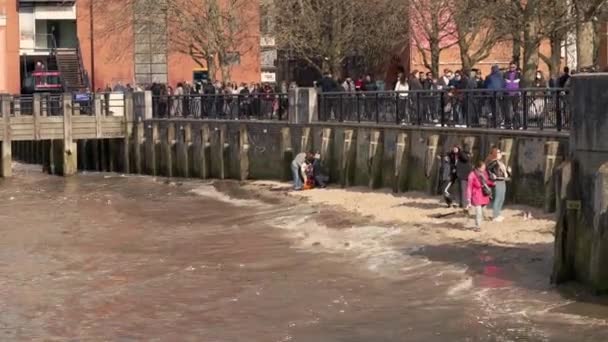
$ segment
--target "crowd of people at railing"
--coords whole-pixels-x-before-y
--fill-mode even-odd
[[[480,70],[474,69],[467,73],[445,69],[442,75],[436,79],[431,72],[421,72],[414,70],[408,77],[400,72],[393,87],[386,87],[384,82],[375,82],[370,74],[355,80],[347,76],[343,81],[326,74],[316,84],[321,91],[320,118],[326,120],[399,122],[403,124],[422,123],[436,124],[447,122],[458,127],[481,125],[481,121],[494,121],[494,125],[507,128],[524,128],[525,123],[534,121],[538,125],[558,126],[557,120],[561,125],[566,118],[561,118],[564,105],[563,98],[571,76],[569,68],[565,68],[562,75],[547,80],[541,70],[537,70],[534,82],[522,88],[522,71],[512,62],[506,71],[501,70],[497,64],[493,66],[489,75],[484,78]]]
[[[281,119],[285,117],[288,105],[287,94],[290,88],[295,87],[295,83],[282,82],[276,88],[268,83],[253,83],[249,84],[243,83],[235,83],[211,82],[204,80],[193,85],[188,82],[179,82],[175,88],[162,84],[153,83],[148,89],[152,91],[154,112],[156,117],[170,117],[189,116],[193,117],[238,118]]]

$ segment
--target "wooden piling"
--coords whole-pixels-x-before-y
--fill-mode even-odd
[[[2,98],[2,114],[3,124],[2,147],[2,153],[1,157],[2,159],[0,167],[0,175],[3,177],[12,177],[12,143],[11,138],[10,115],[10,106],[12,99],[12,97],[8,95],[4,95]]]

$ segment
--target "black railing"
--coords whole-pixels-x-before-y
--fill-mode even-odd
[[[512,91],[477,90],[432,90],[401,92],[390,92],[320,93],[318,99],[319,121],[350,122],[426,126],[496,128],[513,129],[554,129],[559,131],[569,129],[570,112],[567,89],[524,89]]]
[[[237,95],[207,95],[153,96],[153,118],[160,118],[189,117],[187,118],[242,120],[248,119],[265,120],[287,120],[288,106],[288,95],[283,93],[265,93],[263,94]]]
[[[63,98],[61,94],[40,94],[40,115],[45,116],[56,116],[63,115],[62,109],[63,107]],[[11,113],[16,116],[30,116],[34,114],[34,95],[19,95],[13,97],[10,106]]]

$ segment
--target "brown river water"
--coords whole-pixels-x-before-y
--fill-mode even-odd
[[[32,168],[20,166],[12,179],[0,180],[0,341],[403,341],[608,341],[608,305],[601,299],[577,295],[578,289],[557,290],[548,283],[551,266],[550,246],[503,247],[455,241],[425,241],[424,237],[403,235],[399,226],[374,225],[371,220],[329,208],[321,208],[280,195],[260,195],[241,189],[237,183],[206,183],[201,181],[167,182],[149,177],[128,177],[112,174],[90,174],[69,178],[46,176]]]

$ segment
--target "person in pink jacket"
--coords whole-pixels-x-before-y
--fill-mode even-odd
[[[467,196],[469,205],[475,208],[475,224],[476,230],[479,230],[483,219],[483,210],[490,202],[492,193],[491,189],[494,185],[489,176],[486,170],[486,164],[482,161],[478,161],[475,168],[469,175],[468,180]]]

